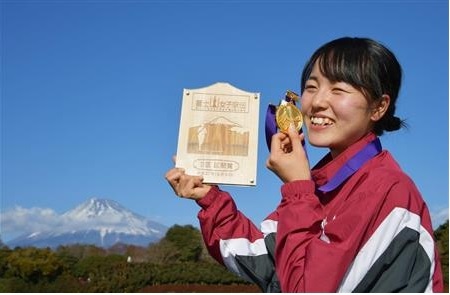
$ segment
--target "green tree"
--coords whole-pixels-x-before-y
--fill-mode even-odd
[[[165,239],[161,239],[159,243],[151,244],[148,248],[148,257],[147,261],[151,263],[160,264],[165,264],[178,261],[179,257],[181,256],[180,251],[176,248],[175,244]]]
[[[61,262],[64,267],[64,271],[67,272],[71,272],[80,259],[71,252],[69,248],[65,247],[59,247],[56,251],[56,255]]]
[[[27,282],[31,282],[35,283],[41,280],[47,280],[47,281],[55,279],[63,270],[64,266],[58,258],[55,253],[48,248],[44,249],[32,248],[16,248],[7,258],[8,268],[6,272],[8,274],[22,279]]]
[[[19,278],[15,277],[11,277],[9,278],[0,278],[0,293],[25,293],[30,292],[31,287],[32,285]]]
[[[8,258],[9,256],[12,252],[13,251],[7,248],[0,248],[0,278],[4,276],[8,268]]]
[[[173,245],[177,254],[177,260],[182,262],[187,261],[199,261],[202,253],[203,247],[203,242],[202,237],[200,231],[191,225],[179,226],[181,225],[173,225],[167,232],[163,242],[167,242]]]
[[[436,241],[440,257],[442,268],[443,275],[444,279],[444,286],[446,291],[448,291],[448,284],[449,274],[448,270],[449,264],[449,254],[448,250],[449,236],[449,220],[447,220],[444,224],[440,225],[435,231],[434,234]]]

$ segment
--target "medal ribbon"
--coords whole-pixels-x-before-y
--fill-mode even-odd
[[[333,190],[343,183],[347,179],[352,175],[365,163],[377,155],[382,151],[382,147],[379,138],[376,138],[365,146],[364,148],[346,162],[328,182],[317,189],[323,192],[329,192]]]
[[[276,106],[272,104],[269,104],[267,108],[266,116],[265,121],[265,129],[266,141],[269,152],[271,148],[271,141],[272,137],[277,131],[277,126],[275,116],[276,110]]]
[[[273,104],[269,104],[267,108],[265,122],[265,130],[266,142],[269,152],[271,148],[271,142],[272,136],[276,133],[278,128],[276,123],[276,119],[275,116],[277,107]],[[284,99],[288,102],[292,101],[289,98]],[[299,131],[299,134],[303,133],[302,132],[302,127]],[[291,102],[295,105],[295,100]],[[303,147],[305,143],[304,141],[303,141],[302,142]]]

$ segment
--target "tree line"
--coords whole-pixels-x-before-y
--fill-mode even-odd
[[[107,249],[94,246],[77,244],[73,245],[61,246],[55,249],[29,247],[10,249],[4,244],[0,244],[0,292],[14,293],[19,292],[51,292],[55,293],[86,292],[138,292],[146,286],[172,284],[198,284],[213,285],[250,284],[231,273],[210,257],[205,247],[199,230],[191,225],[174,225],[167,232],[165,237],[157,243],[151,244],[147,247],[121,244],[117,244]],[[448,221],[434,232],[441,258],[446,290],[448,290]]]
[[[0,292],[14,293],[19,292],[52,292],[56,293],[85,292],[136,292],[149,285],[176,284],[249,284],[228,271],[211,258],[205,248],[199,230],[190,225],[183,226],[175,225],[169,229],[164,238],[157,243],[151,244],[147,247],[121,244],[117,244],[107,249],[94,246],[77,244],[73,245],[61,246],[55,249],[29,247],[10,249],[4,244],[0,249]]]

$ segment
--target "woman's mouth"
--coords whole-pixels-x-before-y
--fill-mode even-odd
[[[331,119],[324,117],[316,117],[312,116],[311,118],[310,116],[310,120],[312,124],[312,125],[317,126],[327,126],[332,124],[333,122],[332,123]]]

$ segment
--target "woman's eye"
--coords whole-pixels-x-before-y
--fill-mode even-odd
[[[312,84],[308,85],[305,85],[305,90],[307,90],[311,91],[316,89],[318,88],[314,85],[310,85]]]
[[[352,93],[354,89],[350,84],[343,82],[337,82],[336,84],[335,82],[333,86],[332,84],[332,91],[338,93]]]
[[[348,93],[350,92],[345,89],[340,87],[334,87],[333,89],[332,87],[332,92],[335,93],[339,94],[342,93]]]

